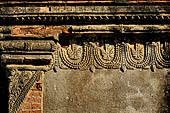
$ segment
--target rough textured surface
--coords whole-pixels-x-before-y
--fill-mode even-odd
[[[0,99],[2,104],[1,109],[5,113],[15,113],[18,111],[24,113],[114,113],[170,113],[170,75],[164,70],[170,68],[170,13],[170,0],[86,0],[7,0],[0,0],[0,64],[4,68],[0,70],[1,74],[0,79]],[[35,97],[40,100],[41,91],[36,91],[31,89],[32,87],[45,73],[43,106],[39,102],[33,101]],[[53,69],[57,73],[52,72]],[[44,111],[40,110],[44,107]]]
[[[164,88],[167,72],[168,71],[164,70],[158,70],[154,73],[150,71],[143,70],[129,71],[123,73],[116,70],[98,70],[92,74],[90,71],[71,71],[67,70],[65,71],[61,70],[56,73],[52,72],[48,72],[44,79],[43,102],[43,107],[44,113],[157,113],[161,107],[161,103],[163,102]]]
[[[34,85],[29,91],[24,101],[21,105],[18,111],[18,113],[42,113],[42,105],[41,107],[42,103],[42,79],[35,83]]]

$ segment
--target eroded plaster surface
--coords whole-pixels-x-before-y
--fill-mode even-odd
[[[61,70],[56,73],[52,72],[48,72],[44,79],[43,100],[43,107],[44,113],[86,113],[159,113],[164,102],[164,88],[166,85],[167,74],[167,70],[161,69],[162,70],[157,70],[154,73],[150,71],[142,70],[128,70],[127,72],[123,73],[116,70],[97,70],[93,73],[89,71],[77,71]]]

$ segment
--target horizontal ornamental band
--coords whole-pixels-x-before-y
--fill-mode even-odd
[[[155,33],[149,34],[122,34],[118,33],[112,34],[107,33],[103,34],[93,34],[79,33],[81,34],[75,33],[77,34],[71,35],[65,34],[61,35],[54,45],[53,51],[49,55],[45,52],[38,55],[38,50],[36,54],[29,53],[32,49],[25,51],[18,55],[18,50],[13,53],[2,53],[1,62],[9,65],[7,66],[11,68],[32,69],[38,68],[39,69],[43,69],[48,66],[48,70],[53,69],[57,70],[59,69],[88,70],[95,71],[95,69],[119,69],[123,71],[127,69],[151,69],[153,72],[155,68],[170,68],[170,49],[169,51],[170,45],[169,34],[159,34]],[[9,47],[9,48],[16,43],[15,41],[11,41],[10,45],[5,45]],[[22,49],[22,44],[17,44],[18,49],[21,47]],[[46,43],[41,43],[42,47],[46,47]],[[33,47],[38,48],[40,46],[33,46]],[[8,49],[5,50],[10,52],[10,50]],[[108,36],[106,39],[106,34]],[[45,67],[38,67],[43,66]]]
[[[122,24],[118,25],[114,24],[109,24],[111,25],[83,25],[79,26],[75,25],[59,26],[47,26],[43,25],[25,26],[7,26],[9,27],[0,26],[0,50],[3,51],[6,49],[9,50],[19,50],[24,50],[37,51],[35,50],[44,51],[52,51],[54,46],[55,49],[54,42],[51,40],[59,40],[59,36],[60,38],[62,34],[66,34],[71,36],[80,33],[86,33],[93,34],[100,33],[120,33],[124,34],[129,33],[135,34],[142,33],[169,33],[170,31],[170,25],[128,25]],[[17,43],[20,43],[20,48],[14,46],[17,46]],[[11,42],[12,43],[15,42],[14,44],[11,45]],[[35,49],[35,47],[39,48],[40,49]],[[10,48],[8,45],[10,45],[12,46]],[[108,34],[105,36],[107,37],[109,35]],[[41,47],[39,46],[44,45]],[[33,47],[28,47],[31,46]]]
[[[11,40],[9,41],[0,41],[0,48],[1,52],[4,51],[17,51],[15,52],[20,51],[55,51],[56,47],[55,43],[53,42],[55,41],[42,41],[36,40],[38,41],[34,40]]]
[[[1,7],[0,10],[0,14],[3,15],[8,14],[12,15],[27,14],[62,14],[117,14],[122,13],[126,14],[131,13],[135,14],[136,13],[144,13],[148,14],[161,13],[170,13],[170,9],[168,5],[162,6],[144,6],[140,5],[134,6],[107,6],[103,5],[99,6],[69,6],[65,5],[67,6],[55,6],[41,7],[43,6],[37,7],[32,7],[34,6],[26,7]]]
[[[6,64],[23,64],[27,65],[25,64],[30,65],[49,65],[51,60],[52,60],[52,55],[17,55],[3,54],[1,57],[1,63]]]
[[[23,0],[25,1],[17,0],[11,0],[5,1],[7,0],[1,0],[0,4],[6,5],[5,4],[11,5],[15,4],[13,5],[18,4],[16,5],[20,4],[18,5],[23,4],[36,4],[40,3],[45,5],[48,4],[61,4],[59,5],[64,4],[98,4],[96,3],[104,4],[108,3],[113,4],[124,4],[122,3],[129,4],[165,4],[169,3],[169,0],[148,0],[150,1],[146,0],[63,0],[65,1],[61,0],[40,0],[42,1],[38,0]]]
[[[17,17],[16,17],[12,15],[0,15],[0,25],[40,25],[81,25],[98,24],[170,24],[170,15],[168,14],[159,15],[153,14],[139,14],[141,15],[135,14],[127,14],[129,15],[119,14],[115,15],[109,14],[110,15],[102,14],[97,15],[85,14],[75,14],[70,15],[68,14],[67,16],[63,14],[64,15],[46,15],[42,14],[38,15],[27,15],[23,14],[25,15],[17,15]]]

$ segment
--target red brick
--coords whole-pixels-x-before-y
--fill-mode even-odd
[[[37,84],[34,85],[34,86],[28,93],[26,97],[26,98],[23,103],[20,107],[19,111],[16,113],[41,113],[41,99],[42,93],[41,88],[39,89],[37,89],[37,85],[38,84],[40,85],[42,84],[39,84],[39,81]],[[41,83],[41,80],[40,82]]]
[[[34,91],[30,91],[29,96],[32,97],[41,97],[42,95],[42,91],[37,90],[39,91],[36,90]]]
[[[43,26],[30,26],[32,27],[28,26],[14,26],[12,30],[12,36],[17,37],[29,37],[27,36],[32,37],[43,37],[56,36],[56,34],[59,34],[63,32],[63,31],[67,31],[68,33],[68,27],[58,26],[45,26],[47,27]]]
[[[16,113],[23,113],[21,109]]]
[[[41,98],[40,97],[36,97],[35,99],[34,97],[34,102],[32,103],[41,103]]]
[[[41,110],[33,110],[35,111],[31,111],[30,113],[41,113]]]
[[[39,91],[33,91],[33,95],[31,96],[40,97],[41,97],[42,94],[41,93],[43,92]]]
[[[32,104],[31,107],[32,110],[36,110],[34,109],[39,110],[41,109],[41,104]]]
[[[42,91],[42,84],[41,83],[37,83],[33,86],[32,90],[35,91]]]
[[[22,113],[32,113],[29,111],[22,111]]]
[[[24,103],[21,105],[21,109],[25,110],[26,109],[30,109],[31,108],[31,104],[29,103]]]
[[[39,97],[28,97],[26,100],[26,102],[33,103],[41,103],[41,98]]]
[[[29,91],[28,96],[33,96],[33,91],[31,89],[30,92]]]

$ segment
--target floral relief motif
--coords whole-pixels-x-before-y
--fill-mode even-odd
[[[42,72],[38,71],[20,71],[13,69],[15,70],[11,70],[10,73],[12,75],[9,75],[9,103],[10,103],[9,106],[9,113],[15,113],[18,109],[20,105],[23,101],[26,95],[30,89],[34,84],[35,82],[39,80],[39,79],[42,74]]]
[[[103,40],[108,40],[106,39],[96,39],[92,42],[88,41],[89,42],[82,42],[85,44],[81,45],[75,44],[70,44],[66,51],[61,44],[61,46],[59,54],[60,56],[59,58],[61,62],[59,62],[63,64],[67,67],[73,69],[78,69],[82,70],[87,69],[93,65],[95,68],[116,69],[120,68],[135,69],[145,69],[160,65],[160,66],[169,68],[170,66],[170,45],[168,41],[163,44],[159,42],[155,42],[151,43],[143,40],[135,40],[130,43],[128,42],[124,42],[118,41],[121,39],[107,39],[110,40],[106,42]]]
[[[156,42],[155,45],[155,49],[154,53],[155,51],[155,56],[157,67],[166,68],[170,68],[170,51],[169,46],[170,48],[170,43],[166,41],[165,42],[161,43],[163,42]]]
[[[114,57],[114,46],[108,45],[110,44],[105,44],[104,47],[105,48],[100,50],[100,51],[103,59],[107,61],[109,61],[113,59]]]
[[[58,48],[60,56],[62,63],[70,68],[75,69],[82,69],[87,68],[87,67],[89,63],[90,58],[90,54],[89,50],[90,52],[89,48],[90,49],[88,45],[87,47],[87,43],[83,43],[85,44],[83,46],[79,46],[75,44],[74,45],[70,45],[68,49],[66,51],[64,47],[63,49],[62,46],[59,50]]]
[[[77,60],[81,58],[82,54],[82,48],[79,46],[75,44],[72,44],[72,46],[71,44],[67,50],[68,57],[73,60]]]
[[[170,59],[170,43],[166,41],[166,42],[163,43],[165,44],[161,44],[161,48],[163,56],[167,59]]]
[[[139,43],[135,43],[131,49],[130,47],[132,55],[134,59],[139,60],[143,60],[144,56],[144,45],[143,45]]]
[[[27,67],[27,72],[24,67],[23,70],[13,69],[10,70],[9,83],[9,113],[15,113],[24,99],[29,90],[39,78],[43,74],[44,70],[41,70],[43,66],[49,67],[47,71],[53,69],[56,71],[60,69],[81,70],[89,70],[94,73],[98,69],[119,69],[124,72],[127,69],[146,69],[150,68],[152,72],[156,68],[170,68],[170,44],[168,40],[162,40],[164,41],[156,40],[149,41],[145,40],[133,40],[129,42],[127,39],[115,38],[98,38],[96,35],[96,38],[90,38],[86,37],[85,40],[82,36],[82,39],[77,41],[69,40],[68,45],[62,45],[62,43],[58,42],[55,43],[51,41],[51,44],[55,44],[55,48],[53,50],[49,50],[51,54],[49,65],[34,66],[34,67],[31,71]],[[34,57],[42,60],[41,54],[40,57]],[[21,63],[19,66],[24,66]],[[33,69],[39,67],[37,70]],[[27,64],[23,64],[25,65],[28,67]],[[15,43],[11,41],[10,43]],[[51,48],[51,46],[48,47]],[[32,48],[35,49],[37,48]]]

